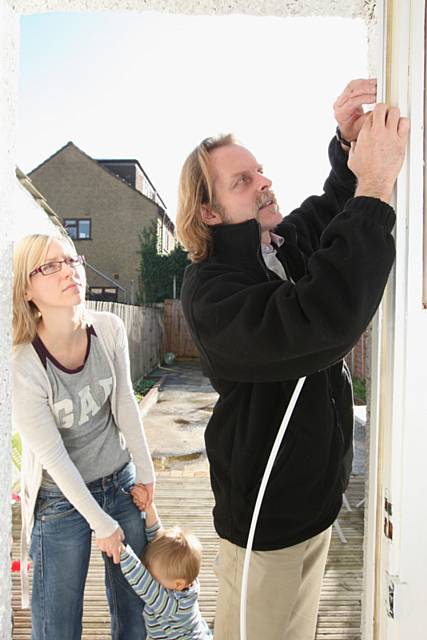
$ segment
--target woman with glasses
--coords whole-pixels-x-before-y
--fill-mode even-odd
[[[131,382],[127,338],[123,323],[117,316],[106,312],[89,312],[84,305],[86,282],[83,257],[78,255],[71,240],[64,236],[33,235],[25,238],[16,246],[14,258],[12,400],[14,428],[21,434],[24,448],[21,491],[22,527],[23,607],[28,605],[28,589],[25,558],[30,552],[33,568],[32,609],[32,640],[76,640],[82,637],[83,594],[90,556],[92,531],[104,558],[106,588],[111,614],[112,639],[117,640],[142,640],[146,637],[142,616],[142,602],[123,577],[120,567],[120,545],[123,540],[140,556],[145,544],[144,520],[132,500],[131,487],[139,481],[147,488],[150,503],[153,495],[154,472]]]

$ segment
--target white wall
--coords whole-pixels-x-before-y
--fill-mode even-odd
[[[16,181],[13,163],[15,133],[14,129],[17,75],[18,23],[18,19],[2,1],[0,7],[0,76],[2,80],[0,94],[0,193],[0,220],[1,224],[0,243],[0,458],[0,505],[8,505],[10,501],[11,473],[10,434],[11,411],[10,402],[10,371],[9,364],[11,352],[11,240],[8,234],[12,224],[13,196]],[[2,507],[0,517],[0,564],[3,574],[0,580],[0,638],[10,638],[10,589],[9,566],[11,519],[10,509]]]

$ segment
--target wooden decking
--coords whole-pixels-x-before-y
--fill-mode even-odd
[[[334,528],[322,593],[316,640],[360,640],[360,611],[362,579],[363,509],[355,509],[355,505],[363,498],[364,480],[362,476],[353,476],[346,495],[353,509],[350,513],[343,508],[339,518],[340,525],[347,539],[347,544],[341,544]],[[200,578],[201,584],[200,604],[202,613],[211,626],[214,618],[217,584],[213,568],[213,561],[217,551],[218,541],[212,525],[211,511],[212,507],[212,496],[208,478],[204,473],[189,477],[181,472],[159,473],[156,494],[156,502],[165,525],[179,524],[191,528],[198,536],[203,544],[204,556]],[[95,546],[92,551],[91,565],[85,595],[84,626],[83,639],[110,640],[109,625],[109,613],[104,592],[103,561]],[[14,640],[26,640],[31,638],[31,612],[20,609],[19,576],[14,573],[12,579],[13,596]],[[14,512],[13,534],[14,538],[13,557],[18,559],[19,516],[17,508]]]

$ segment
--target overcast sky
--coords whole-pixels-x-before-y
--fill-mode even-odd
[[[233,132],[256,156],[270,178],[283,212],[288,212],[306,196],[320,191],[328,170],[327,144],[335,129],[331,104],[351,78],[367,77],[367,38],[365,24],[361,19],[252,17],[248,16],[204,17],[154,13],[53,13],[22,17],[20,90],[18,129],[18,164],[23,171],[29,172],[70,140],[93,158],[137,158],[167,204],[170,217],[175,220],[177,184],[181,165],[188,154],[202,138],[221,132]]]

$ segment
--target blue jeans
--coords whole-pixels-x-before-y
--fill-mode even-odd
[[[87,522],[61,493],[40,489],[36,505],[30,555],[33,562],[32,620],[32,640],[80,640],[82,631],[83,596],[90,558],[92,532]],[[125,534],[125,544],[130,544],[139,557],[146,543],[145,520],[133,502],[129,491],[135,481],[134,465],[130,463],[121,470],[87,485],[92,494],[104,511],[119,523]],[[112,640],[145,640],[146,634],[142,615],[143,603],[124,578],[119,564],[115,564],[103,553],[105,568],[105,582],[111,615]]]

